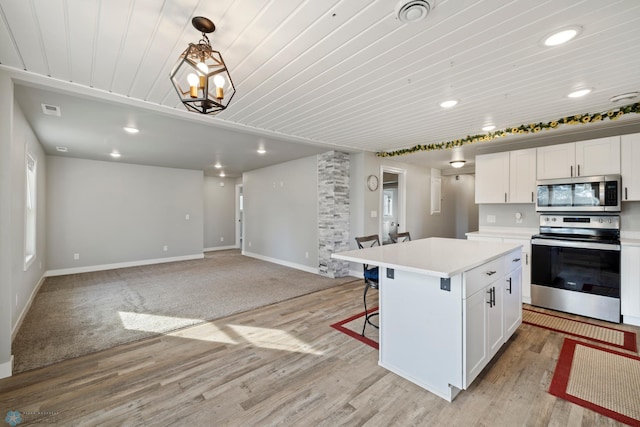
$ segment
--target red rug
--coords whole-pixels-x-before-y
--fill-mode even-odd
[[[376,349],[379,349],[379,345],[377,341],[378,337],[378,330],[370,325],[365,328],[365,336],[361,335],[365,312],[363,312],[331,325],[329,326]],[[377,311],[378,307],[375,307],[369,311],[369,313]]]
[[[594,411],[623,423],[634,426],[640,426],[640,358],[569,338],[565,338],[556,368],[549,389],[549,393],[563,399]]]
[[[523,323],[529,324],[550,330],[571,335],[599,343],[608,345],[635,352],[637,351],[636,340],[636,334],[632,332],[591,323],[544,312],[523,308]]]

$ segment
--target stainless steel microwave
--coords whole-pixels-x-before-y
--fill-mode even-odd
[[[542,180],[536,182],[537,190],[536,211],[541,212],[619,212],[621,208],[621,179],[620,175],[590,176]]]

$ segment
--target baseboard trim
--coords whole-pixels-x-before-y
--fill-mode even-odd
[[[199,259],[203,259],[204,255],[202,252],[198,254],[181,256],[164,258],[143,260],[119,263],[98,265],[81,267],[52,270],[47,270],[44,277],[49,277],[72,274],[109,270],[114,269],[131,267],[155,264]]]
[[[20,327],[26,316],[40,288],[44,282],[46,276],[43,274],[30,296],[25,306],[20,314],[15,325],[13,325],[11,336],[12,343],[18,332]]]
[[[631,316],[623,315],[623,323],[640,327],[640,317]]]
[[[5,378],[11,377],[12,376],[13,366],[14,356],[12,355],[10,360],[8,362],[0,363],[0,379]]]
[[[233,245],[232,246],[228,246],[214,247],[204,248],[204,252],[218,251],[225,250],[235,249],[239,249],[239,246]]]
[[[319,269],[295,263],[274,258],[268,257],[259,254],[251,253],[253,252],[242,251],[242,255],[248,256],[254,258],[273,263],[296,269],[315,274],[319,274]]]

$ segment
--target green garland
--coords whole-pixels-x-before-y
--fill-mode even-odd
[[[559,125],[568,124],[585,124],[608,119],[615,120],[625,114],[635,113],[640,114],[640,103],[636,103],[604,112],[591,114],[589,113],[570,116],[546,123],[538,123],[526,125],[522,125],[484,134],[479,134],[456,140],[439,143],[418,145],[408,148],[392,151],[378,152],[375,156],[382,157],[391,157],[409,154],[424,151],[431,151],[445,149],[449,149],[467,144],[479,142],[486,142],[512,134],[538,133],[543,130],[556,129]]]

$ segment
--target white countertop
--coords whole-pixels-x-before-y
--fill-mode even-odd
[[[507,254],[522,246],[515,244],[475,241],[432,237],[413,241],[331,254],[333,258],[360,263],[364,263],[439,277],[448,278],[481,265]]]
[[[486,227],[476,231],[465,233],[466,236],[473,236],[492,237],[507,238],[529,240],[531,236],[539,233],[539,229],[535,228],[514,228],[492,227]]]

